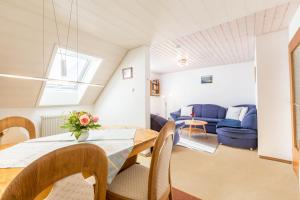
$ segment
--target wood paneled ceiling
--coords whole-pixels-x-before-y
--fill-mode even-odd
[[[78,0],[79,21],[79,45],[78,50],[82,53],[102,58],[103,61],[93,81],[98,84],[106,85],[111,76],[128,50],[141,45],[153,45],[151,51],[153,56],[151,60],[153,69],[162,72],[173,71],[176,66],[172,65],[173,46],[178,40],[184,48],[189,49],[194,63],[207,64],[217,64],[243,60],[247,58],[247,53],[251,48],[251,42],[245,43],[243,39],[245,30],[249,31],[254,22],[256,23],[256,17],[265,21],[273,21],[270,25],[255,25],[255,27],[262,26],[262,31],[286,26],[289,16],[293,11],[296,0],[291,1],[287,0]],[[29,76],[42,77],[47,69],[43,68],[42,58],[43,54],[42,38],[43,32],[42,24],[43,0],[0,0],[0,73],[5,73]],[[55,45],[58,45],[54,20],[52,1],[54,2],[61,41],[60,45],[65,49],[69,13],[72,0],[45,0],[45,58],[47,67]],[[0,107],[35,107],[43,84],[35,81],[24,81],[18,80],[11,84],[7,78],[0,78],[1,90]],[[76,51],[76,10],[74,6],[71,22],[70,36],[68,48]],[[93,104],[102,89],[89,89],[80,104]],[[268,14],[256,14],[254,21],[253,14],[269,8]],[[189,38],[191,37],[203,42],[202,46]],[[271,20],[273,16],[281,16],[285,19]],[[198,36],[197,31],[206,30]],[[219,40],[212,39],[220,36]],[[240,19],[229,23],[228,22],[236,19]],[[223,29],[218,28],[220,23]],[[292,2],[287,6],[286,2]],[[277,7],[272,11],[271,7]],[[239,38],[240,43],[235,42]],[[208,58],[204,62],[202,58]],[[229,40],[226,44],[225,40]]]
[[[299,5],[298,0],[280,5],[249,15],[212,27],[208,29],[199,31],[171,40],[160,43],[154,44],[151,47],[151,71],[159,73],[165,73],[189,69],[192,68],[231,64],[255,60],[254,59],[255,47],[255,37],[264,34],[285,29],[287,28],[291,19]],[[177,66],[177,60],[178,50],[175,48],[179,45],[181,49],[180,51],[187,55],[189,61],[189,65],[184,67]]]

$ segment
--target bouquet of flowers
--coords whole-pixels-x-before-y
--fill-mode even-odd
[[[98,124],[99,118],[98,116],[90,114],[90,113],[82,111],[78,112],[76,111],[74,111],[70,113],[66,120],[65,124],[62,126],[61,127],[68,130],[73,134],[78,141],[79,139],[79,137],[84,133],[88,133],[89,130],[94,130],[100,128],[101,126],[102,125]]]

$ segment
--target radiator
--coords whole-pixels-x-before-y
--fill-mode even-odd
[[[57,134],[67,132],[66,130],[61,128],[61,125],[63,125],[65,121],[66,116],[41,116],[41,133],[40,137],[48,136]]]

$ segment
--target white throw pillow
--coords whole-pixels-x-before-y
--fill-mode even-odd
[[[242,108],[240,107],[229,107],[226,114],[226,119],[230,119],[239,120],[239,118]]]
[[[181,109],[181,116],[191,116],[193,111],[193,106],[183,106]]]
[[[240,107],[242,108],[239,116],[239,120],[242,121],[244,118],[248,110],[248,107]]]

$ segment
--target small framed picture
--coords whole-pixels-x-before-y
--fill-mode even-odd
[[[133,68],[131,67],[127,68],[124,68],[122,69],[123,79],[129,79],[133,78]]]
[[[206,76],[201,76],[201,84],[206,84],[213,83],[213,76],[212,75],[208,75]]]

